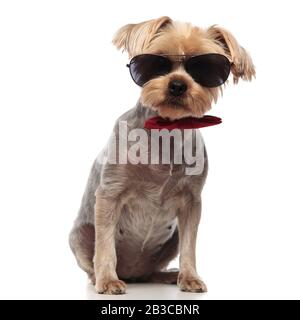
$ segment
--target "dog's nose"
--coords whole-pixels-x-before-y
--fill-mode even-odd
[[[169,83],[168,90],[169,88],[169,93],[173,95],[174,96],[180,96],[187,90],[187,86],[183,81],[179,80],[173,80]]]

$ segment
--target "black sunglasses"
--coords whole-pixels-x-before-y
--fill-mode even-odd
[[[133,80],[137,85],[142,86],[149,81],[154,78],[165,75],[171,72],[174,63],[177,62],[183,63],[185,69],[190,76],[199,84],[205,87],[218,87],[225,83],[230,73],[231,63],[227,57],[223,55],[215,53],[208,53],[210,54],[205,54],[193,56],[179,55],[167,55],[143,54],[133,57],[127,67],[129,67],[130,73]],[[169,57],[173,57],[172,61]]]

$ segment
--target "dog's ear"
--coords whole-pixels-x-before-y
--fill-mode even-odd
[[[234,83],[238,83],[239,78],[247,81],[251,81],[252,77],[255,77],[255,68],[253,64],[252,60],[250,56],[245,49],[241,46],[239,44],[233,35],[228,31],[218,26],[215,25],[210,27],[207,31],[208,37],[213,40],[219,45],[223,47],[227,56],[229,57],[232,62],[231,73],[232,71]]]
[[[118,30],[113,39],[113,44],[119,49],[123,49],[123,51],[127,51],[130,57],[141,53],[148,47],[150,43],[157,35],[162,29],[166,25],[172,21],[168,16],[164,16],[157,19],[150,20],[136,24],[129,24],[124,26]]]

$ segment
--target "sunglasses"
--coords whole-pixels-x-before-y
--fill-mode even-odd
[[[167,55],[145,54],[138,55],[132,58],[130,62],[127,66],[129,68],[132,79],[137,85],[142,86],[150,80],[160,76],[164,76],[172,71],[174,63],[178,62],[182,63],[186,71],[194,80],[196,82],[202,86],[207,87],[218,87],[225,83],[230,73],[231,63],[227,57],[223,55],[215,53],[208,53],[210,54],[205,54],[193,56],[179,55]]]

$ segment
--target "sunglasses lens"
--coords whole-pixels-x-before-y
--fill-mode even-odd
[[[168,58],[161,56],[148,54],[139,55],[134,57],[131,61],[129,65],[131,75],[134,82],[140,86],[142,86],[147,82],[155,77],[164,75],[170,72],[172,68],[172,63]]]
[[[192,77],[196,82],[205,87],[216,87],[222,85],[228,78],[230,72],[231,64],[229,60],[224,56],[220,54],[206,54],[202,55],[196,56],[187,60],[185,64],[185,69]]]

